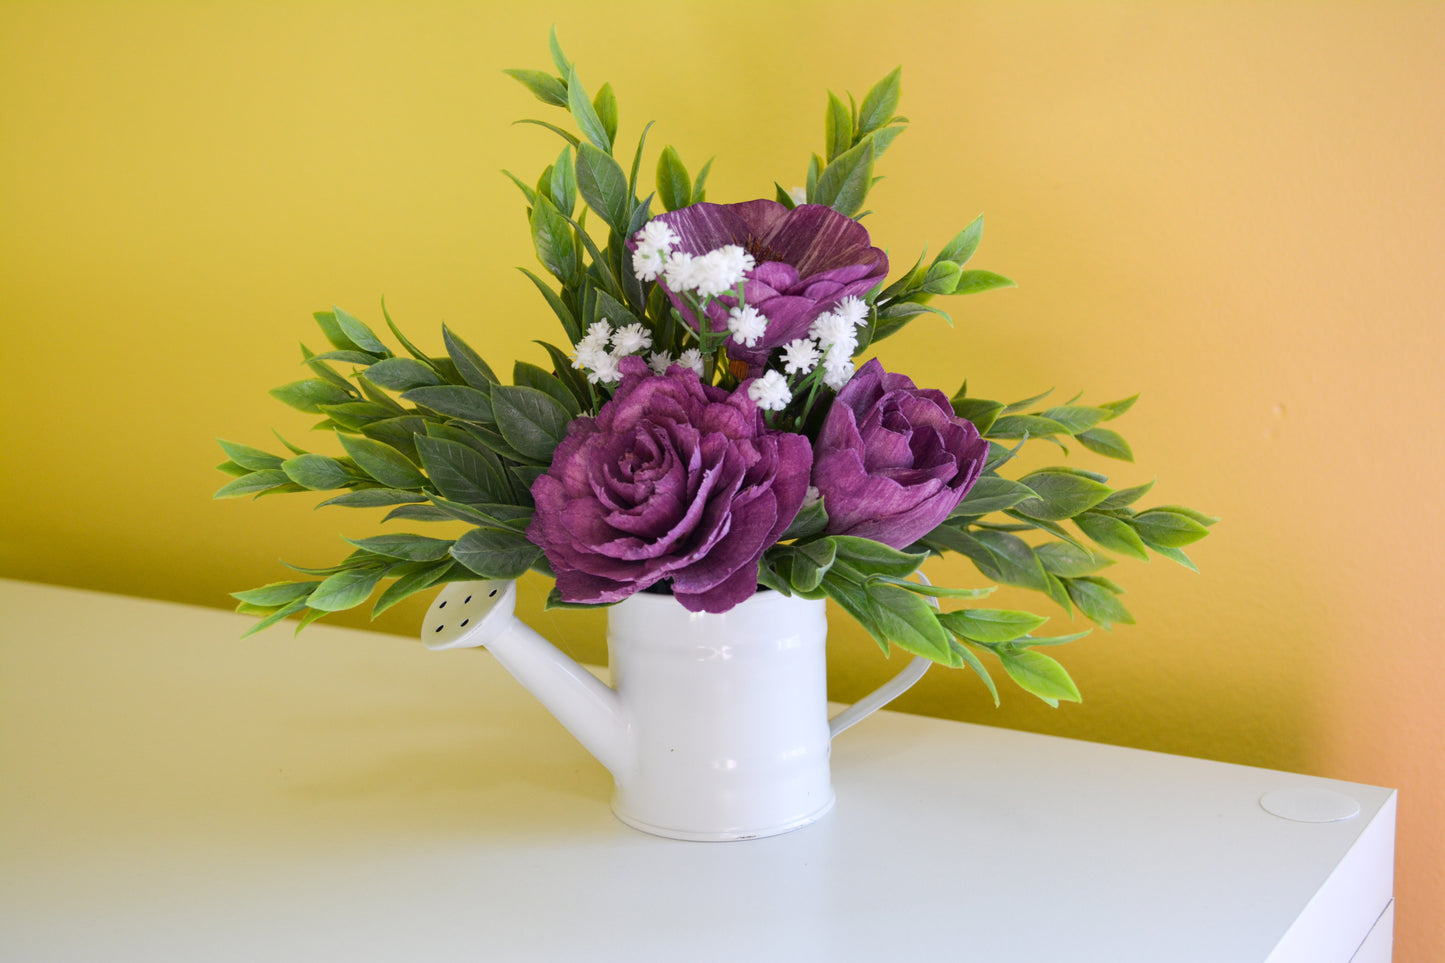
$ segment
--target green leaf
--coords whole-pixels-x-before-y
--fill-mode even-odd
[[[1163,511],[1168,511],[1186,516],[1206,526],[1211,526],[1219,521],[1219,519],[1183,505],[1164,505],[1152,510]]]
[[[1073,521],[1086,536],[1104,548],[1142,560],[1147,560],[1149,556],[1144,544],[1139,535],[1124,521],[1113,516],[1091,511],[1076,516]]]
[[[628,187],[627,178],[620,166],[608,153],[589,144],[582,144],[578,151],[576,164],[577,186],[584,200],[618,236],[626,238],[633,199]]]
[[[1113,564],[1113,560],[1066,541],[1046,543],[1035,548],[1035,552],[1046,572],[1056,576],[1075,577],[1091,574]]]
[[[549,30],[549,47],[552,59],[561,76],[566,77],[571,73],[571,65],[564,55],[556,35],[555,25]]]
[[[1109,412],[1108,418],[1110,419],[1118,417],[1128,411],[1138,399],[1139,395],[1136,394],[1127,398],[1116,401],[1103,404],[1099,406]]]
[[[539,367],[519,360],[514,363],[513,381],[516,385],[534,388],[541,391],[556,400],[566,411],[570,419],[581,415],[581,409],[575,396],[561,380]]]
[[[1105,428],[1094,428],[1075,434],[1076,439],[1088,449],[1102,455],[1124,461],[1133,462],[1134,458],[1129,444],[1118,432]]]
[[[340,443],[347,454],[359,468],[386,487],[394,489],[418,489],[426,486],[427,480],[415,464],[398,450],[382,442],[368,438],[339,434]]]
[[[870,138],[841,154],[824,168],[817,181],[815,202],[828,206],[849,217],[854,217],[860,212],[873,179],[874,146]]]
[[[305,454],[286,460],[281,468],[290,480],[310,490],[325,490],[341,488],[356,480],[354,476],[336,459],[320,454]]]
[[[299,599],[267,615],[252,625],[242,634],[241,638],[247,638],[283,620],[293,614],[306,608],[307,602]],[[238,611],[245,609],[245,603],[238,607]]]
[[[401,357],[392,357],[373,364],[366,371],[366,377],[376,386],[393,391],[405,391],[414,387],[436,385],[442,382],[431,367],[411,358]]]
[[[1016,653],[998,653],[1003,667],[1013,681],[1021,688],[1055,708],[1060,700],[1075,702],[1081,702],[1081,697],[1076,686],[1061,664],[1047,655],[1029,650]]]
[[[425,471],[432,484],[449,500],[467,504],[480,503],[507,502],[511,500],[511,493],[503,478],[488,463],[484,455],[467,445],[441,438],[418,436],[415,442]]]
[[[1114,492],[1097,507],[1103,510],[1113,510],[1126,508],[1152,489],[1155,482],[1151,481],[1141,485],[1118,490]]]
[[[593,107],[604,129],[609,144],[615,142],[619,118],[617,99],[610,83],[605,82],[593,99]]]
[[[955,516],[979,516],[993,512],[1003,511],[1037,495],[1028,485],[995,475],[982,475],[963,500],[951,514]]]
[[[220,445],[231,460],[243,468],[256,471],[279,469],[284,459],[280,457],[249,446],[223,440],[218,440]]]
[[[281,469],[269,469],[250,473],[236,478],[224,485],[214,493],[213,498],[218,499],[260,494],[291,483],[289,477]]]
[[[1039,413],[1041,417],[1054,421],[1064,426],[1070,434],[1076,435],[1091,428],[1107,416],[1107,412],[1101,408],[1077,405],[1064,405],[1049,408]]]
[[[333,405],[351,401],[353,396],[348,392],[327,381],[319,379],[304,379],[271,390],[268,394],[292,408],[311,414],[322,414],[321,405]]]
[[[346,539],[350,544],[374,554],[397,559],[420,562],[434,561],[447,557],[454,540],[434,538],[406,533],[380,535],[356,540]]]
[[[781,537],[780,541],[808,538],[821,534],[826,527],[828,518],[822,499],[820,499],[810,503],[805,503]]]
[[[446,562],[423,566],[404,574],[383,591],[371,613],[373,619],[406,598],[418,592],[426,590],[444,580],[457,566],[449,557]]]
[[[1016,287],[1015,281],[989,271],[977,270],[963,270],[958,276],[952,294],[957,295],[968,295],[1001,288]]]
[[[703,166],[700,170],[694,182],[692,190],[692,203],[702,203],[705,199],[705,185],[709,175],[713,160],[710,158]]]
[[[466,533],[451,547],[450,555],[468,569],[483,578],[514,579],[525,573],[541,553],[540,549],[516,531],[504,529],[476,528]]]
[[[1025,437],[1040,438],[1058,434],[1068,434],[1068,430],[1065,426],[1051,420],[1037,416],[1006,414],[997,419],[987,433],[988,437],[993,438],[1020,439]]]
[[[937,618],[947,630],[963,638],[982,643],[1009,642],[1024,636],[1045,624],[1049,618],[1026,612],[1006,610],[976,609],[965,609],[955,612],[940,614]]]
[[[344,428],[354,431],[360,431],[372,423],[393,417],[396,413],[392,408],[367,401],[357,401],[334,405],[320,405],[321,410],[330,420]]]
[[[514,121],[514,125],[532,125],[539,126],[556,134],[575,149],[581,142],[577,136],[556,125],[536,119],[529,118]],[[532,194],[531,203],[535,204],[537,194],[528,187],[528,191]]]
[[[858,135],[862,136],[885,127],[894,119],[901,95],[901,66],[896,68],[872,87],[864,98],[858,113]]]
[[[946,664],[957,664],[957,659],[950,646],[947,634],[938,621],[936,610],[922,597],[887,583],[866,582],[865,589],[876,624],[889,641],[910,652]]]
[[[474,422],[490,423],[494,420],[491,402],[488,392],[461,385],[440,385],[418,388],[405,392],[401,397],[405,400],[417,404],[446,416]]]
[[[571,216],[575,210],[577,191],[577,186],[572,149],[568,144],[563,149],[554,165],[550,186],[550,195],[554,204],[563,215]]]
[[[532,272],[524,268],[519,268],[533,283],[542,294],[560,321],[570,340],[574,342],[581,340],[582,334],[581,327],[570,310],[552,288]]]
[[[843,559],[864,575],[888,575],[900,578],[912,575],[927,558],[927,553],[907,553],[870,539],[853,536],[833,536],[830,540],[835,543],[838,558]]]
[[[365,601],[387,570],[385,563],[380,563],[358,568],[346,569],[324,579],[311,594],[306,603],[310,608],[325,612],[333,612],[351,608]]]
[[[937,261],[928,269],[921,286],[922,291],[929,294],[949,294],[953,292],[958,279],[962,271],[957,265],[949,261]]]
[[[318,504],[318,508],[328,506],[363,508],[389,507],[404,504],[412,504],[424,501],[426,496],[418,492],[387,488],[369,488],[348,492],[326,500]]]
[[[532,238],[539,260],[548,271],[565,283],[572,281],[577,274],[578,253],[571,225],[548,198],[538,196],[530,221]]]
[[[548,394],[526,386],[510,386],[498,385],[492,392],[493,411],[499,431],[508,444],[524,456],[545,464],[549,463],[556,447],[565,436],[567,424],[571,421],[566,409]]]
[[[950,640],[951,647],[956,655],[975,672],[978,677],[984,682],[992,697],[996,709],[1000,704],[1000,697],[996,686],[987,670],[968,645]]]
[[[825,116],[826,159],[830,162],[848,150],[853,146],[853,123],[851,110],[833,93],[829,92],[827,110]]]
[[[567,77],[567,86],[568,106],[579,129],[597,148],[606,153],[611,152],[611,139],[602,120],[593,105],[588,99],[574,67]]]
[[[384,357],[390,356],[391,352],[363,322],[339,308],[333,306],[333,312],[337,325],[348,340],[360,350]]]
[[[254,589],[231,593],[231,596],[246,604],[269,608],[287,605],[299,599],[304,599],[320,583],[316,581],[297,582],[293,581],[273,583]]]
[[[865,584],[873,582],[885,582],[918,595],[934,598],[956,598],[975,599],[987,597],[995,592],[996,587],[974,588],[949,587],[922,583],[890,576],[870,575],[865,580]]]
[[[1138,514],[1131,519],[1134,528],[1142,540],[1151,547],[1181,548],[1203,538],[1210,533],[1206,526],[1188,515],[1166,509],[1153,509]]]
[[[956,235],[943,249],[935,260],[940,261],[950,261],[962,267],[970,260],[980,243],[983,224],[983,215],[979,215],[971,224]]]
[[[1049,521],[1057,521],[1070,518],[1099,504],[1112,492],[1108,486],[1092,479],[1068,472],[1051,469],[1045,469],[1024,475],[1019,481],[1035,492],[1037,496],[1022,500],[1014,506],[1015,511],[1028,517]]]
[[[514,69],[505,69],[503,72],[522,83],[540,100],[548,105],[564,107],[568,105],[566,88],[560,79],[542,71]]]
[[[692,185],[687,171],[679,156],[673,147],[669,146],[664,149],[659,158],[656,176],[657,195],[665,210],[672,211],[691,205],[692,200]]]
[[[956,415],[970,421],[981,434],[987,434],[1005,407],[1002,402],[956,396],[950,401]]]
[[[1041,401],[1053,393],[1053,389],[1049,389],[1041,393],[1026,399],[1012,403],[1006,406],[1004,414],[1014,414],[1027,408]]]
[[[1043,592],[1048,592],[1048,578],[1034,550],[1023,540],[1009,533],[994,531],[977,531],[958,540],[957,550],[968,556],[984,575],[995,581]]]
[[[1198,572],[1198,568],[1186,554],[1180,549],[1161,546],[1155,546],[1154,549],[1159,555],[1166,557],[1192,571]]]
[[[836,556],[836,543],[831,539],[826,538],[795,546],[794,551],[792,576],[790,580],[791,586],[801,592],[811,592],[818,589],[822,579],[835,560]]]
[[[1087,617],[1107,629],[1114,623],[1134,624],[1133,618],[1111,589],[1112,584],[1093,576],[1066,580],[1065,584],[1070,598]]]

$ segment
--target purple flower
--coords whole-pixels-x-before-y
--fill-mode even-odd
[[[702,384],[695,372],[674,364],[664,376],[653,375],[638,356],[621,360],[622,384],[595,417],[575,418],[555,453],[550,469],[531,486],[537,509],[526,535],[546,553],[563,600],[596,603],[615,602],[667,578],[677,599],[690,611],[724,612],[756,592],[759,560],[796,516],[808,487],[813,451],[804,436],[770,431],[743,386],[732,392]]]
[[[990,448],[972,423],[955,415],[946,396],[939,390],[917,388],[907,376],[885,372],[877,358],[868,361],[838,394],[826,416],[816,444],[813,483],[820,491],[829,518],[827,533],[867,537],[896,548],[904,548],[933,530],[964,498],[983,470]]]
[[[700,203],[658,216],[680,239],[674,249],[697,257],[726,245],[739,245],[755,258],[756,267],[748,273],[744,294],[747,302],[768,318],[767,332],[752,348],[729,343],[728,354],[755,367],[764,363],[771,349],[806,335],[811,321],[849,295],[861,297],[885,278],[888,268],[887,255],[871,245],[868,232],[856,221],[823,205],[802,204],[790,210],[776,201],[761,199],[732,205]],[[728,308],[737,305],[734,296],[715,299],[707,310],[711,331],[726,330]],[[695,327],[698,322],[679,297],[669,290],[671,301]]]

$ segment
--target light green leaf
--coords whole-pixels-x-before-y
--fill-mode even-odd
[[[593,105],[588,99],[574,67],[567,77],[567,86],[568,106],[580,130],[597,148],[606,153],[611,152],[611,140],[604,124]]]
[[[1133,624],[1135,620],[1122,603],[1117,599],[1111,582],[1092,576],[1064,581],[1070,598],[1087,617],[1107,629],[1114,623]]]
[[[371,329],[358,319],[337,307],[333,307],[333,313],[337,324],[341,331],[352,344],[363,351],[384,357],[390,356],[391,352],[377,337]]]
[[[256,471],[279,469],[284,459],[280,457],[246,445],[217,439],[220,445],[231,460],[243,468]]]
[[[311,594],[305,603],[311,608],[325,612],[333,612],[351,608],[365,601],[387,570],[385,563],[340,571],[324,579]]]
[[[1122,519],[1096,512],[1086,512],[1074,517],[1073,521],[1085,535],[1104,548],[1146,561],[1149,556],[1144,544],[1137,533]]]
[[[993,512],[1003,511],[1037,495],[1028,485],[995,475],[982,475],[964,499],[950,515],[955,516],[979,516]]]
[[[223,486],[214,493],[213,498],[217,499],[259,494],[291,483],[289,477],[281,469],[270,469],[248,473],[234,479]]]
[[[872,87],[865,96],[858,112],[858,135],[862,136],[883,128],[893,120],[898,106],[901,94],[901,66],[896,68]]]
[[[235,598],[244,603],[265,608],[269,608],[287,605],[299,599],[303,599],[320,583],[316,581],[297,582],[293,581],[271,583],[255,589],[229,593]]]
[[[1113,560],[1066,541],[1046,543],[1036,547],[1035,552],[1046,571],[1052,575],[1068,577],[1076,577],[1091,574],[1113,564]]]
[[[380,535],[356,540],[346,539],[350,544],[374,554],[407,561],[424,562],[435,561],[446,557],[454,542],[449,539],[441,539],[406,533]]]
[[[282,466],[282,470],[290,480],[310,490],[325,490],[341,488],[356,480],[339,461],[328,456],[313,453],[296,456],[285,461]]]
[[[1181,548],[1203,538],[1210,533],[1206,526],[1188,515],[1165,509],[1154,509],[1140,513],[1131,520],[1134,528],[1142,540],[1151,547]]]
[[[927,553],[907,553],[870,539],[853,536],[834,536],[830,539],[836,544],[837,557],[847,561],[849,565],[864,575],[877,574],[902,578],[914,573],[928,557]]]
[[[1049,656],[1029,650],[1017,653],[999,654],[1002,665],[1010,677],[1021,688],[1055,708],[1060,700],[1075,702],[1081,702],[1081,697],[1075,684],[1061,665]]]
[[[593,99],[593,107],[604,129],[608,143],[615,143],[619,117],[617,99],[610,83],[605,82]]]
[[[374,618],[406,598],[431,587],[442,581],[458,567],[449,557],[446,562],[423,566],[402,575],[382,592],[370,615]]]
[[[572,148],[567,144],[553,166],[553,173],[550,185],[550,196],[560,213],[570,217],[575,210],[577,187]]]
[[[522,83],[540,100],[548,105],[564,107],[568,105],[566,88],[560,79],[542,71],[514,69],[506,69],[502,71]]]
[[[995,643],[1012,641],[1024,636],[1045,624],[1049,619],[1028,612],[984,609],[964,609],[959,611],[940,614],[938,619],[946,629],[963,638],[982,643]]]
[[[1102,502],[1111,492],[1107,485],[1075,473],[1049,469],[1028,473],[1019,480],[1037,495],[1020,501],[1014,506],[1015,511],[1028,517],[1049,521],[1057,521],[1070,518]]]
[[[979,215],[971,224],[956,235],[940,252],[935,261],[950,261],[962,267],[970,260],[980,243],[983,224],[983,215]]]
[[[815,202],[826,205],[849,217],[855,217],[862,209],[867,193],[873,182],[873,168],[875,151],[872,139],[867,139],[837,157],[823,169],[817,181]]]
[[[997,419],[986,434],[991,438],[1021,439],[1025,437],[1040,438],[1060,434],[1069,434],[1066,426],[1042,417],[1027,415],[1005,414]]]
[[[825,116],[826,159],[830,162],[853,146],[853,123],[851,110],[833,93],[829,92],[827,110]]]
[[[866,582],[865,590],[873,617],[880,630],[892,643],[909,652],[949,665],[958,665],[958,659],[949,644],[948,636],[938,621],[936,610],[922,597],[887,583]]]
[[[973,294],[995,289],[1015,287],[1015,282],[1010,279],[989,271],[977,270],[964,270],[958,275],[956,285],[952,291],[953,295],[964,295]]]
[[[1075,434],[1076,439],[1088,449],[1104,456],[1130,462],[1134,460],[1132,450],[1127,442],[1118,432],[1105,428],[1094,428]]]

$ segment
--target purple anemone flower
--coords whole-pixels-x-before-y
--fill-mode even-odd
[[[727,354],[756,368],[764,363],[772,349],[805,336],[812,321],[847,296],[863,296],[885,278],[889,267],[886,253],[870,244],[868,232],[856,221],[824,205],[804,204],[791,210],[776,201],[761,199],[730,205],[700,203],[658,216],[680,237],[675,249],[697,257],[726,245],[739,245],[754,257],[757,266],[748,273],[744,292],[746,301],[769,319],[766,333],[751,349],[731,342]],[[711,331],[725,329],[728,309],[736,305],[736,298],[723,296],[713,301],[707,311]],[[698,322],[679,297],[669,290],[671,300],[693,326]]]
[[[677,600],[690,611],[724,612],[750,597],[757,589],[760,557],[794,520],[806,493],[812,464],[812,448],[804,436],[769,430],[743,385],[732,392],[702,384],[695,372],[675,364],[663,375],[653,375],[640,357],[621,359],[622,384],[595,417],[575,418],[555,452],[550,469],[531,486],[537,509],[526,535],[546,553],[563,600],[590,603],[614,602],[667,579]]]

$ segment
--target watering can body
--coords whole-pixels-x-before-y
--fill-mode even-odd
[[[778,834],[809,824],[827,813],[835,803],[829,768],[831,736],[855,719],[827,719],[825,603],[764,590],[724,614],[691,613],[668,595],[637,593],[608,609],[608,650],[613,686],[608,688],[513,616],[515,583],[478,581],[447,585],[428,612],[422,637],[433,649],[485,646],[614,776],[613,811],[624,823],[656,835],[695,840],[738,840]],[[928,664],[924,661],[875,694],[878,705],[910,685]],[[877,707],[859,704],[857,718]]]

